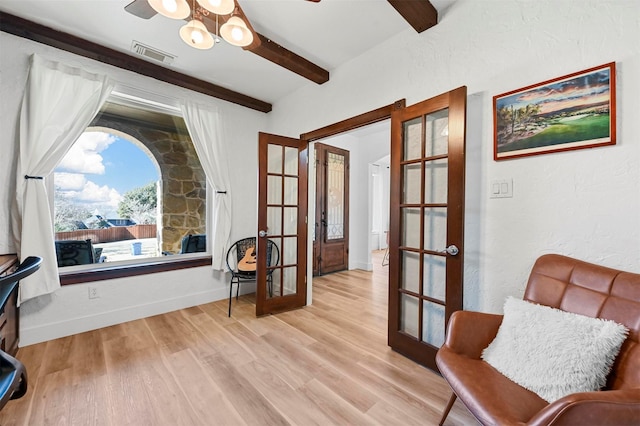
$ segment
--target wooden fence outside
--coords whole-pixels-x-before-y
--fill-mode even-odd
[[[91,239],[93,244],[119,241],[137,239],[152,238],[156,238],[157,234],[157,225],[152,224],[150,225],[138,225],[122,227],[113,227],[101,229],[88,229],[65,232],[59,232],[55,233],[55,240],[82,240]]]

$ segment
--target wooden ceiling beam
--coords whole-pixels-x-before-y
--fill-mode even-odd
[[[254,35],[254,39],[251,44],[243,48],[244,49],[276,64],[305,78],[318,84],[323,84],[329,80],[329,72],[301,56],[289,50],[255,31],[239,4],[236,1],[236,7],[234,14],[240,17],[246,22],[249,29]],[[211,14],[202,18],[205,25],[210,32],[216,33],[216,26],[215,15]],[[219,27],[232,16],[231,15],[219,16]]]
[[[0,31],[11,34],[60,49],[104,63],[191,90],[265,113],[272,110],[271,104],[225,88],[149,62],[133,56],[98,44],[4,12],[0,12]]]
[[[438,21],[438,12],[429,0],[387,0],[419,34],[420,33],[436,25]]]
[[[260,34],[257,34],[261,42],[259,46],[250,51],[251,52],[287,69],[318,84],[322,84],[329,81],[329,72],[300,56],[292,52],[275,42]]]

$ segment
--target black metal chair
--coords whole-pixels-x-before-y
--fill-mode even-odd
[[[232,275],[230,283],[230,290],[228,316],[231,316],[233,284],[237,284],[236,299],[237,301],[239,294],[240,283],[248,281],[256,281],[255,261],[256,237],[249,237],[236,241],[229,249],[226,256],[227,266]],[[272,267],[278,265],[280,256],[278,246],[271,240],[267,240],[267,248],[266,252],[267,262],[267,267]],[[267,269],[267,283],[270,296],[273,296],[273,273],[274,269]],[[253,270],[242,269],[237,267],[248,263],[250,266],[253,262]]]
[[[63,240],[55,241],[56,255],[58,267],[77,265],[90,264],[96,263],[96,253],[92,245],[91,239],[85,240]]]
[[[25,395],[27,388],[27,372],[25,367],[21,362],[0,349],[0,410],[4,407],[9,400],[17,399]],[[39,269],[42,261],[40,257],[32,256],[26,258],[19,266],[15,272],[4,277],[0,278],[0,306],[4,307],[9,297],[18,285],[20,280],[30,275]]]

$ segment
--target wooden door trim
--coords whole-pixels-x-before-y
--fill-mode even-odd
[[[301,139],[311,142],[339,134],[381,121],[391,118],[392,111],[404,108],[406,103],[406,99],[401,99],[391,104],[357,115],[341,121],[300,135]]]

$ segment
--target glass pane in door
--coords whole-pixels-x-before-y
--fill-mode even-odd
[[[422,247],[425,250],[441,252],[447,247],[447,209],[444,207],[428,207],[423,209],[424,215],[424,237]]]
[[[282,173],[283,156],[282,151],[282,147],[277,145],[269,145],[268,148],[268,173],[278,173],[278,174]]]
[[[419,309],[419,299],[410,295],[402,294],[400,301],[401,308],[400,329],[403,332],[415,338],[418,338],[419,328],[418,329]]]
[[[401,288],[415,293],[419,293],[419,287],[420,279],[419,281],[420,267],[420,254],[418,253],[407,251],[402,251],[401,266],[402,264],[402,277]]]
[[[422,132],[423,126],[421,117],[403,123],[404,142],[403,157],[404,157],[402,161],[408,161],[420,158],[422,157]]]
[[[327,197],[326,201],[327,205],[326,213],[327,227],[327,240],[344,239],[345,204],[344,202],[345,190],[344,186],[345,178],[345,156],[328,151],[327,156]]]
[[[282,208],[278,206],[279,207],[267,207],[267,230],[269,234],[278,235],[282,234]]]
[[[423,321],[422,328],[423,332],[422,341],[439,348],[444,343],[445,335],[445,313],[444,306],[427,301],[422,301]]]
[[[426,124],[426,130],[425,135],[426,139],[425,150],[426,151],[425,156],[428,157],[443,155],[448,153],[448,139],[449,109],[444,109],[427,115]]]
[[[446,292],[446,261],[444,257],[440,256],[425,254],[423,258],[423,287],[422,294],[433,299],[444,301]]]
[[[421,199],[421,163],[410,163],[402,166],[403,170],[403,180],[404,184],[403,189],[403,197],[402,204],[419,204]]]
[[[401,221],[402,225],[401,240],[401,245],[405,247],[420,249],[420,208],[403,208],[401,212]]]
[[[445,157],[444,159],[433,160],[425,162],[425,180],[424,184],[425,196],[425,203],[443,204],[447,202],[448,161]]]
[[[298,149],[289,147],[284,147],[285,157],[285,164],[284,173],[288,175],[292,175],[297,176],[298,174]]]

